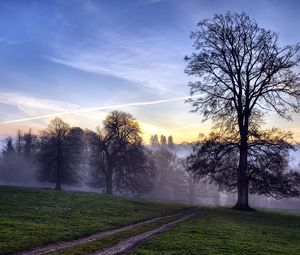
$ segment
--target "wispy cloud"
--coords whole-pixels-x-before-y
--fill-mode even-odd
[[[19,110],[31,116],[34,115],[41,114],[64,111],[78,110],[80,107],[79,105],[57,100],[53,100],[44,98],[31,96],[17,92],[0,92],[0,103],[16,106]]]
[[[58,112],[36,116],[26,118],[22,118],[4,121],[0,122],[0,124],[7,124],[19,122],[30,121],[40,119],[49,118],[53,117],[58,116],[73,114],[78,114],[82,113],[99,111],[112,109],[116,109],[135,106],[145,106],[150,105],[159,104],[177,101],[183,101],[188,99],[192,97],[177,97],[175,98],[170,98],[166,99],[149,101],[141,102],[137,102],[122,104],[105,106],[90,108],[79,109],[75,110]]]
[[[137,33],[123,27],[125,26],[117,22],[113,22],[111,18],[105,17],[105,12],[101,15],[98,15],[97,22],[103,25],[105,30],[95,29],[76,42],[70,42],[64,35],[64,31],[60,31],[60,33],[51,43],[52,54],[48,54],[43,56],[47,60],[77,69],[102,75],[106,75],[129,81],[136,84],[137,86],[151,88],[162,94],[166,92],[176,95],[178,88],[186,86],[188,80],[184,72],[184,68],[185,64],[183,59],[187,49],[177,41],[170,43],[170,38],[151,29],[146,27]]]
[[[146,50],[128,48],[124,49],[124,47],[120,49],[102,49],[98,48],[80,49],[74,49],[67,55],[65,50],[62,55],[57,54],[57,56],[45,56],[45,58],[53,62],[88,72],[116,77],[132,82],[138,85],[158,90],[160,92],[169,92],[178,86],[183,86],[187,84],[186,80],[183,73],[184,68],[183,64],[179,64],[170,56],[163,56],[162,53]]]

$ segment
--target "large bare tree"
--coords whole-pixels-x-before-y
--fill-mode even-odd
[[[119,111],[112,111],[103,122],[103,127],[98,129],[96,134],[92,135],[92,148],[91,163],[93,167],[92,177],[93,179],[105,184],[107,194],[112,194],[114,190],[127,189],[132,190],[138,179],[141,179],[150,173],[146,162],[146,158],[143,151],[144,149],[142,145],[141,131],[138,123],[131,114]],[[112,187],[115,182],[116,187]]]
[[[51,120],[47,128],[41,132],[39,139],[40,141],[40,150],[38,154],[39,166],[39,179],[42,181],[55,182],[55,190],[61,190],[61,184],[71,184],[79,182],[79,164],[81,160],[81,156],[83,144],[83,131],[78,127],[71,127],[60,118],[56,117],[55,119]]]
[[[249,210],[248,199],[248,188],[249,180],[247,175],[249,146],[249,137],[251,130],[255,130],[261,124],[264,113],[269,110],[273,110],[282,117],[290,119],[290,110],[299,110],[300,98],[299,74],[294,70],[300,60],[297,54],[299,50],[299,44],[280,47],[277,33],[259,27],[257,23],[244,13],[228,13],[224,15],[215,15],[213,19],[207,19],[199,22],[197,31],[191,33],[191,37],[194,41],[195,52],[186,58],[187,63],[186,74],[196,77],[197,81],[190,82],[191,95],[199,95],[198,98],[190,100],[196,112],[202,113],[205,119],[212,119],[215,124],[225,132],[237,131],[239,144],[237,175],[237,183],[238,199],[235,209]]]

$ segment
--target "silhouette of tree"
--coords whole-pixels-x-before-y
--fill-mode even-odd
[[[23,138],[22,140],[22,135],[20,130],[18,130],[15,144],[16,151],[19,157],[21,157],[22,149],[23,145],[22,147],[23,140],[22,142]]]
[[[150,141],[150,145],[152,149],[158,149],[159,147],[159,141],[158,136],[159,135],[155,134],[151,136]]]
[[[31,128],[28,133],[24,133],[22,137],[23,143],[23,150],[22,148],[24,158],[27,159],[33,160],[35,156],[37,149],[38,146],[37,141],[37,136],[33,134],[32,133]]]
[[[168,147],[170,150],[174,150],[175,147],[172,135],[171,135],[169,136],[168,137]]]
[[[37,136],[33,134],[32,133],[30,128],[29,131],[27,133],[23,133],[19,130],[18,129],[17,135],[15,139],[14,145],[17,155],[20,160],[28,159],[33,160],[33,158],[36,156],[34,155],[37,149]]]
[[[197,51],[190,56],[186,56],[187,66],[185,71],[189,75],[198,77],[198,81],[190,83],[191,94],[200,96],[190,100],[195,111],[203,114],[205,120],[211,118],[217,127],[221,129],[223,134],[238,131],[238,141],[239,145],[238,152],[235,156],[238,163],[238,169],[236,174],[237,182],[238,200],[234,208],[244,210],[250,209],[248,203],[248,182],[247,173],[249,157],[249,131],[258,127],[266,110],[273,110],[283,118],[290,118],[289,110],[299,110],[300,97],[299,74],[292,69],[299,64],[300,59],[297,55],[300,45],[280,47],[278,43],[278,34],[259,27],[256,22],[248,17],[245,13],[235,14],[229,12],[225,15],[215,15],[213,19],[204,20],[198,23],[198,30],[192,33],[191,38],[195,40],[194,46]]]
[[[167,143],[167,141],[166,136],[162,135],[161,134],[160,141],[161,146],[165,147]]]
[[[126,169],[126,173],[131,172],[131,174],[137,172],[136,165],[140,159],[138,157],[133,159],[133,155],[137,155],[138,151],[143,149],[142,144],[141,131],[138,122],[128,113],[117,111],[112,111],[103,122],[103,128],[98,128],[96,136],[94,135],[92,140],[93,148],[91,160],[94,170],[92,175],[102,180],[103,175],[107,194],[112,194],[114,189],[113,184],[114,180],[117,185],[121,183],[121,182],[126,176],[123,169]],[[115,187],[116,190],[119,187]]]
[[[115,181],[116,185],[116,190],[122,193],[128,193],[136,197],[139,197],[143,194],[149,193],[152,189],[154,184],[155,172],[155,164],[151,157],[148,156],[150,152],[145,149],[140,143],[138,146],[130,146],[129,150],[126,151],[118,163]]]
[[[2,151],[2,159],[4,166],[8,171],[13,170],[10,168],[12,168],[16,158],[16,153],[13,142],[13,138],[11,137],[9,137],[5,139],[5,145]]]
[[[247,182],[250,193],[274,197],[278,199],[286,197],[292,197],[299,196],[300,178],[300,174],[289,169],[289,151],[294,148],[291,144],[291,133],[281,131],[277,129],[270,130],[253,132],[249,135],[248,146],[248,157],[246,173]],[[239,138],[238,134],[225,136],[218,133],[211,133],[209,137],[201,136],[200,140],[194,147],[193,153],[188,157],[187,161],[188,169],[197,181],[208,181],[216,184],[222,189],[231,192],[236,190],[238,184],[239,154]]]
[[[55,190],[61,190],[61,184],[72,184],[78,182],[79,178],[78,171],[78,166],[81,158],[80,156],[82,149],[82,143],[83,131],[78,127],[71,128],[68,124],[64,122],[59,118],[55,118],[50,123],[46,129],[40,134],[40,149],[38,158],[40,166],[39,173],[39,180],[44,181],[55,182]]]

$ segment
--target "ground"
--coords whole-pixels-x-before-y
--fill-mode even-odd
[[[175,227],[163,234],[145,243],[138,248],[128,253],[131,255],[151,255],[158,254],[162,255],[167,254],[194,255],[214,255],[229,254],[234,255],[239,254],[248,255],[276,255],[280,254],[295,255],[300,255],[300,214],[276,212],[241,212],[226,208],[202,208],[197,216],[190,220]]]
[[[114,196],[80,192],[63,192],[48,190],[22,188],[0,187],[0,254],[12,253],[20,250],[27,249],[62,240],[69,240],[104,230],[113,228],[156,216],[169,214],[175,211],[181,210],[186,206],[173,203],[164,203],[145,201]]]
[[[237,254],[276,255],[281,254],[296,255],[300,254],[300,213],[263,211],[249,212],[241,212],[226,208],[214,208],[194,207],[186,211],[182,211],[187,205],[171,203],[146,201],[92,193],[70,192],[62,192],[46,190],[5,187],[0,187],[0,254],[6,254],[64,240],[70,240],[75,239],[105,230],[116,228],[161,215],[176,214],[168,218],[164,218],[120,232],[111,235],[104,238],[54,252],[50,254],[87,254],[117,245],[124,240],[156,229],[182,217],[175,212],[188,213],[192,210],[194,216],[183,222],[170,228],[165,232],[152,238],[127,253],[127,255],[138,255],[159,254],[200,255]]]

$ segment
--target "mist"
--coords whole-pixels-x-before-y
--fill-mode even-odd
[[[145,148],[148,152],[148,156],[155,164],[153,175],[151,190],[145,193],[137,195],[138,197],[148,199],[173,201],[198,205],[211,206],[233,206],[237,198],[237,194],[220,191],[216,185],[199,181],[197,183],[185,169],[185,163],[186,157],[190,155],[193,147],[192,143],[173,144],[172,140],[168,143],[166,138],[162,137],[162,141],[156,141],[149,145],[145,145]],[[17,137],[3,139],[1,146],[2,155],[0,163],[0,185],[17,186],[47,189],[54,189],[54,184],[48,181],[40,181],[38,175],[39,163],[35,157],[25,157],[17,153]],[[73,184],[62,184],[62,190],[89,192],[105,193],[105,185],[99,181],[96,185],[91,185],[93,178],[91,166],[89,164],[87,155],[83,153],[79,155],[81,164],[79,166],[78,172],[80,176],[79,181]],[[279,200],[270,197],[254,195],[250,195],[250,205],[256,208],[282,209],[289,210],[300,210],[300,200],[297,198],[286,198]],[[290,167],[299,171],[300,159],[300,147],[298,144],[295,151],[290,151]],[[8,139],[13,141],[15,155],[6,154],[8,149]],[[129,192],[122,192],[116,188],[114,194],[122,196],[137,196]]]

